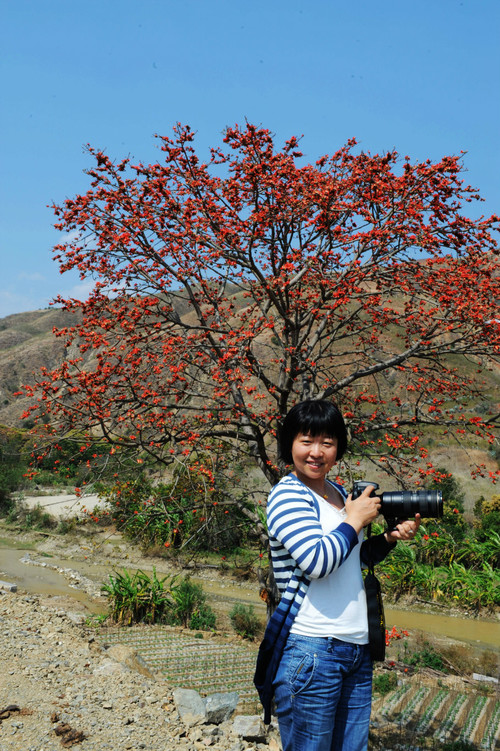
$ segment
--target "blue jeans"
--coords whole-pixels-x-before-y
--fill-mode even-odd
[[[275,700],[283,751],[367,751],[372,692],[372,665],[368,645],[356,645],[333,638],[309,637],[289,634],[274,682]]]

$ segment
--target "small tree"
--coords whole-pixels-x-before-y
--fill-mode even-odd
[[[205,163],[196,155],[191,128],[177,125],[173,138],[159,137],[164,162],[146,165],[125,159],[115,163],[103,152],[87,147],[96,165],[88,171],[91,182],[87,192],[54,207],[58,229],[69,234],[54,251],[61,270],[78,269],[82,278],[96,279],[88,300],[57,299],[70,314],[67,327],[54,332],[64,338],[71,356],[53,371],[45,371],[28,393],[38,400],[25,416],[33,414],[45,438],[85,429],[88,441],[104,439],[118,452],[134,454],[137,461],[167,465],[214,451],[248,458],[272,484],[279,478],[274,437],[281,419],[294,403],[307,397],[330,397],[338,402],[350,426],[353,454],[377,465],[401,482],[423,482],[434,470],[423,439],[427,431],[461,442],[469,436],[492,443],[498,414],[474,410],[490,383],[499,353],[497,217],[470,219],[463,210],[480,196],[463,182],[461,157],[415,163],[393,151],[382,155],[357,152],[354,139],[334,154],[307,165],[294,136],[278,151],[268,130],[249,125],[226,129],[222,147],[214,148]]]
[[[22,434],[18,431],[2,426],[0,426],[0,516],[6,515],[12,507],[13,503],[11,495],[22,483],[23,475],[27,468],[23,458],[23,446],[24,440]]]

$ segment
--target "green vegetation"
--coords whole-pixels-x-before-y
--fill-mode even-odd
[[[373,677],[373,692],[377,695],[384,696],[397,687],[397,674],[394,672],[375,673]]]
[[[255,613],[253,605],[246,605],[242,603],[235,604],[230,613],[230,619],[235,632],[245,639],[252,640],[256,638],[261,633],[262,627],[261,621]]]
[[[39,505],[29,509],[22,506],[18,508],[12,506],[7,516],[7,521],[13,522],[15,521],[20,528],[27,531],[32,530],[50,530],[54,531],[58,527],[58,523],[50,513],[45,510]]]
[[[126,570],[109,576],[109,582],[103,584],[102,590],[108,597],[110,601],[110,609],[109,616],[112,621],[124,625],[129,625],[140,622],[157,623],[165,621],[173,605],[171,589],[165,587],[166,577],[159,580],[156,575],[154,568],[151,577],[144,572],[139,570],[132,574]]]
[[[22,483],[24,474],[27,470],[27,466],[23,458],[23,445],[24,439],[22,433],[4,426],[0,426],[0,516],[5,515],[12,511],[14,505],[11,497],[13,492],[18,489]]]
[[[481,501],[477,506],[473,525],[463,510],[463,496],[458,483],[453,477],[443,484],[444,515],[442,519],[424,520],[414,541],[397,547],[377,568],[386,598],[396,601],[404,595],[455,606],[475,613],[493,611],[500,606],[500,535],[495,527],[495,521],[500,515],[500,496],[494,496],[490,502]]]
[[[445,671],[445,664],[442,657],[436,649],[427,641],[422,648],[414,652],[408,660],[408,664],[415,667],[427,667],[439,671]]]
[[[174,576],[171,580],[171,587],[173,602],[173,608],[167,619],[172,625],[180,624],[184,627],[188,627],[195,630],[211,630],[215,628],[216,622],[216,618],[214,612],[206,602],[206,596],[201,586],[191,581],[190,577],[184,577],[178,584],[174,584],[176,580]]]
[[[187,548],[191,551],[212,551],[230,553],[237,548],[246,547],[251,537],[252,526],[244,511],[245,503],[235,504],[231,498],[230,489],[224,479],[224,474],[215,471],[213,483],[208,487],[203,474],[198,470],[201,458],[194,467],[180,465],[175,469],[169,482],[155,483],[144,474],[134,479],[115,481],[111,484],[99,483],[96,489],[102,499],[102,507],[91,510],[90,515],[94,520],[115,524],[125,536],[141,545],[146,549],[154,547],[177,550]],[[238,468],[234,467],[234,473],[237,478]]]
[[[123,625],[138,623],[178,625],[198,630],[209,630],[215,628],[215,615],[206,601],[206,596],[201,587],[185,576],[178,584],[176,576],[158,578],[154,567],[151,576],[141,570],[131,573],[126,570],[109,576],[109,582],[102,585],[102,590],[111,602],[108,616],[113,622]]]

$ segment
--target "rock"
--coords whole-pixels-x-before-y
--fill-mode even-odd
[[[236,734],[246,740],[260,743],[264,743],[266,739],[266,731],[265,726],[260,716],[254,715],[250,716],[244,715],[239,715],[234,720],[233,725],[233,729]]]
[[[275,737],[271,737],[268,742],[269,751],[280,751],[281,749],[281,745],[279,741]]]
[[[176,688],[173,692],[173,698],[178,712],[181,719],[186,725],[191,726],[204,723],[206,718],[206,706],[205,702],[197,691],[190,689]]]
[[[85,622],[85,616],[84,614],[72,611],[68,611],[66,614],[67,619],[76,625],[83,625]]]
[[[206,721],[217,725],[230,719],[234,713],[240,696],[235,692],[230,693],[216,693],[207,697],[206,704]]]
[[[115,675],[119,675],[120,673],[129,672],[129,669],[123,664],[111,659],[105,659],[92,671],[95,676],[103,675],[108,676]]]
[[[4,590],[5,591],[14,593],[17,592],[17,585],[15,584],[0,580],[0,589]]]
[[[482,675],[484,674],[473,673],[472,676],[473,679],[481,682],[485,682],[489,683],[498,684],[499,682],[498,678],[497,678],[490,676]]]
[[[123,645],[116,645],[111,647],[107,650],[106,654],[115,660],[121,663],[131,670],[134,670],[148,678],[154,679],[154,674],[140,655],[132,649]]]

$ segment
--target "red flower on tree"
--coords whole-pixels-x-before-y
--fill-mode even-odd
[[[269,131],[249,125],[227,129],[222,146],[213,149],[207,162],[197,157],[190,128],[178,124],[172,138],[159,137],[164,161],[151,165],[116,162],[100,151],[87,147],[96,165],[89,170],[89,191],[54,207],[58,229],[68,234],[54,252],[62,272],[78,268],[82,279],[96,279],[88,300],[57,299],[68,313],[68,326],[54,333],[66,342],[72,357],[50,372],[43,371],[36,386],[25,390],[36,400],[30,410],[45,438],[85,431],[88,445],[99,437],[112,445],[112,452],[136,452],[138,462],[148,459],[160,464],[191,461],[215,447],[231,456],[243,455],[257,464],[271,484],[279,477],[273,437],[280,420],[294,402],[309,396],[334,398],[348,417],[354,454],[362,452],[392,475],[422,482],[435,471],[420,440],[428,426],[461,439],[470,433],[493,442],[493,415],[475,413],[473,406],[484,390],[481,375],[498,362],[500,348],[498,300],[497,217],[471,219],[463,210],[480,196],[463,182],[461,157],[413,163],[394,152],[381,155],[358,152],[354,139],[332,155],[306,165],[294,137],[278,150]],[[215,473],[200,459],[208,501]],[[232,499],[259,525],[245,493]],[[466,357],[478,372],[459,366]]]

